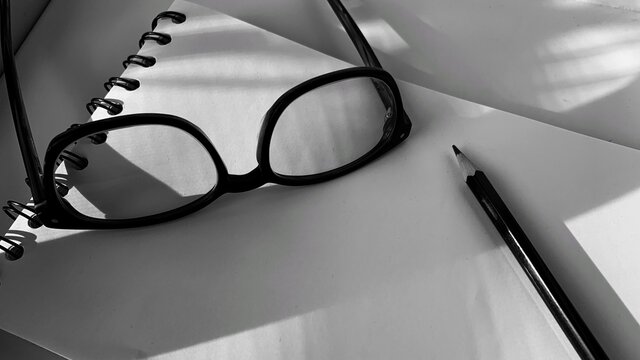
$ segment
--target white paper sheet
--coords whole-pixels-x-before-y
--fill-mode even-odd
[[[639,156],[626,149],[401,82],[401,91],[414,126],[410,139],[384,157],[350,175],[319,185],[300,187],[267,186],[251,192],[226,195],[198,213],[176,221],[145,228],[104,231],[30,230],[19,220],[9,233],[26,236],[26,256],[17,262],[0,261],[0,327],[70,358],[243,359],[318,358],[573,359],[577,357],[460,177],[450,146],[455,143],[485,170],[570,294],[585,317],[612,356],[628,352],[629,343],[613,341],[621,333],[630,338],[640,333],[635,321],[563,223],[570,215],[634,188],[640,177]],[[106,97],[124,101],[124,114],[143,112],[169,113],[192,121],[208,134],[232,174],[244,174],[256,165],[255,152],[259,127],[265,111],[284,91],[312,77],[349,65],[198,5],[178,0],[171,8],[188,14],[185,24],[162,23],[156,30],[171,34],[173,41],[164,47],[149,42],[139,53],[159,59],[154,68],[129,67],[122,76],[140,79],[141,87],[132,93],[116,87]],[[108,116],[98,109],[93,120]]]

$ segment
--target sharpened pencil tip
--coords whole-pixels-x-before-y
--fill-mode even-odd
[[[454,145],[452,147],[454,151],[457,160],[464,177],[465,181],[468,176],[473,176],[477,170],[471,161]]]

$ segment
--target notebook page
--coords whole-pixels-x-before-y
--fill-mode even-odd
[[[579,179],[594,201],[633,184],[638,175],[635,154],[626,149],[403,83],[399,84],[414,126],[410,139],[384,157],[351,175],[320,185],[295,188],[272,186],[241,194],[227,194],[208,207],[184,219],[146,228],[109,231],[64,231],[38,228],[24,258],[15,263],[1,262],[0,304],[21,304],[16,311],[0,314],[1,327],[64,355],[79,358],[209,358],[212,354],[224,358],[336,357],[389,358],[577,358],[460,179],[449,145],[456,143],[487,171],[545,256],[557,252],[579,271],[595,268],[587,256],[571,256],[581,248],[562,223],[571,205],[586,197],[574,186]],[[171,8],[188,14],[185,24],[162,23],[156,30],[171,34],[173,40],[167,47],[149,43],[139,52],[159,59],[154,68],[129,67],[122,75],[140,80],[141,87],[132,93],[116,87],[106,97],[123,100],[125,114],[144,112],[169,113],[198,124],[215,145],[231,174],[242,174],[256,167],[255,151],[261,118],[273,102],[288,89],[309,78],[349,65],[195,4],[179,1]],[[601,186],[607,170],[617,176],[611,187]],[[603,311],[624,313],[625,308],[616,303]],[[604,286],[605,280],[592,276],[590,286]],[[27,230],[19,220],[11,230]],[[93,120],[108,116],[98,109]],[[595,156],[599,159],[596,165],[584,163]],[[591,179],[581,175],[588,168]],[[589,310],[591,303],[578,303]]]

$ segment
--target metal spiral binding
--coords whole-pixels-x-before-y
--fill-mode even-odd
[[[40,227],[44,224],[40,221],[37,216],[36,210],[34,207],[11,200],[7,202],[7,205],[2,207],[2,209],[8,217],[15,221],[20,215],[28,220],[28,226],[35,229]],[[32,214],[28,214],[24,212],[27,211]]]
[[[85,105],[87,110],[91,115],[99,106],[107,110],[108,114],[112,115],[116,115],[122,112],[123,108],[122,104],[116,100],[112,100],[103,98],[93,98],[90,102]]]
[[[155,65],[156,61],[155,57],[150,56],[136,55],[129,55],[126,60],[122,63],[124,68],[126,68],[131,64],[133,64],[141,66],[146,68]]]
[[[24,254],[24,250],[22,246],[17,242],[13,240],[7,238],[3,236],[0,236],[0,250],[3,250],[7,259],[11,261],[18,260]],[[10,244],[10,246],[3,245],[2,242]]]
[[[166,11],[158,14],[152,21],[151,31],[143,33],[139,41],[139,47],[142,48],[146,41],[154,41],[160,45],[168,45],[172,40],[171,36],[168,34],[154,31],[160,19],[170,19],[173,23],[178,24],[182,23],[186,20],[186,16],[181,13],[173,11]],[[106,109],[109,115],[115,115],[120,114],[123,110],[123,104],[117,100],[96,97],[86,104],[86,108],[91,115],[99,107]],[[121,87],[129,91],[137,90],[141,83],[136,79],[120,77],[111,77],[104,85],[105,89],[110,90],[115,86]],[[131,65],[137,65],[147,68],[155,65],[156,57],[134,54],[129,56],[122,63],[125,68]]]
[[[108,92],[114,86],[118,86],[123,88],[129,91],[136,90],[140,86],[140,82],[137,80],[128,78],[118,77],[111,77],[108,81],[104,83],[104,87]]]
[[[161,45],[165,45],[171,42],[172,38],[169,34],[153,31],[161,19],[169,19],[176,24],[182,23],[187,19],[184,14],[173,11],[166,11],[158,14],[152,21],[151,31],[144,33],[139,41],[139,46],[142,47],[146,41],[151,40]],[[28,219],[28,226],[35,229],[44,225],[38,218],[36,207],[10,200],[1,210],[14,221],[20,216]],[[109,114],[116,115],[123,111],[123,104],[119,100],[100,98],[94,98],[85,106],[91,114],[99,107],[106,109]],[[21,258],[24,252],[23,247],[15,241],[0,235],[0,250],[4,251],[7,259],[12,261]],[[82,170],[88,166],[88,159],[65,149],[58,158],[59,163],[63,161],[78,170]],[[137,90],[140,86],[140,82],[135,79],[120,77],[112,77],[103,85],[108,91],[115,86],[121,87],[129,91]],[[126,68],[130,65],[136,65],[146,67],[155,66],[156,60],[153,56],[136,55],[129,55],[122,65]],[[89,138],[94,144],[103,144],[107,138],[107,132],[90,135]],[[60,196],[65,196],[70,188],[64,183],[56,179],[56,187]],[[24,181],[30,186],[28,178]],[[70,127],[79,126],[74,124]]]
[[[89,163],[87,159],[73,152],[67,150],[63,150],[59,156],[58,159],[59,162],[65,161],[66,164],[68,164],[77,170],[82,170],[87,167]]]
[[[35,229],[40,227],[44,224],[38,219],[38,213],[36,207],[10,200],[2,209],[6,215],[15,221],[20,215],[28,220],[28,226]],[[87,159],[77,154],[67,150],[63,150],[57,161],[58,166],[63,160],[67,165],[79,170],[81,170],[87,167],[89,163]],[[69,191],[69,186],[63,182],[65,178],[56,178],[55,181],[57,193],[61,196],[66,196]],[[7,256],[11,256],[15,258],[14,260],[22,256],[20,252],[18,256],[18,250],[8,250],[0,244],[0,250],[4,250],[7,254]],[[28,177],[24,179],[27,186],[32,187]],[[3,240],[6,238],[0,237],[0,241],[6,241],[14,244],[9,240]],[[13,255],[9,255],[11,251],[15,252]]]
[[[182,23],[186,20],[186,16],[184,14],[174,11],[165,11],[160,13],[156,16],[152,22],[152,26],[151,27],[153,31],[156,27],[159,20],[167,18],[172,20],[173,23],[178,24]]]
[[[168,34],[158,32],[150,31],[144,33],[139,41],[139,47],[142,48],[147,39],[148,40],[153,40],[157,42],[157,43],[161,45],[165,45],[171,42],[171,36]]]
[[[91,135],[88,136],[88,137],[92,143],[96,145],[101,144],[106,142],[107,138],[107,132],[100,132],[102,133],[98,133]],[[79,124],[72,124],[69,128],[73,128],[79,126],[81,125]]]

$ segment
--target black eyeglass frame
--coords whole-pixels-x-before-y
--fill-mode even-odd
[[[404,110],[400,93],[396,83],[392,76],[382,68],[373,51],[353,20],[339,0],[327,0],[343,25],[366,65],[339,70],[315,77],[292,88],[279,97],[267,112],[262,123],[257,150],[258,166],[249,173],[241,175],[230,175],[214,146],[202,130],[187,120],[172,115],[147,113],[112,117],[77,125],[54,137],[47,148],[42,172],[29,125],[20,89],[11,42],[9,0],[0,0],[0,9],[2,17],[2,53],[11,108],[21,151],[33,197],[34,204],[32,219],[50,228],[75,229],[111,229],[144,226],[175,219],[192,213],[206,206],[225,193],[234,193],[252,190],[270,182],[282,185],[308,185],[330,180],[356,170],[374,160],[407,138],[411,128],[411,122]],[[209,153],[217,169],[218,179],[216,186],[197,200],[175,209],[149,216],[129,219],[96,219],[79,213],[60,196],[56,188],[55,172],[59,155],[68,145],[81,138],[105,131],[141,125],[163,125],[178,128],[192,135]],[[269,164],[269,145],[278,119],[290,103],[311,90],[339,81],[362,77],[370,78],[386,107],[393,105],[395,110],[391,115],[392,128],[385,128],[382,137],[375,147],[358,159],[339,168],[317,174],[305,176],[288,176],[275,173]]]

